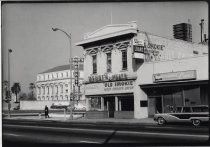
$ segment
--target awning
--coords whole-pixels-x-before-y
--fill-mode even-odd
[[[208,80],[203,80],[199,81],[195,80],[197,81],[193,80],[195,81],[189,81],[173,82],[165,82],[159,83],[145,84],[141,84],[139,85],[142,89],[155,88],[169,87],[180,86],[186,86],[201,85],[208,84]]]

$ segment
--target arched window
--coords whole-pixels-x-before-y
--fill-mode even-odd
[[[43,87],[43,96],[45,93],[45,87],[43,85],[42,89]]]
[[[61,94],[60,96],[60,100],[63,100],[63,96]]]
[[[63,85],[60,85],[61,89],[61,93],[63,93]]]
[[[58,94],[58,86],[56,84],[55,88],[56,86],[56,94]]]
[[[47,86],[47,94],[49,94],[49,86]]]

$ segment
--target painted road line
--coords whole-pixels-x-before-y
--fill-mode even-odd
[[[74,131],[82,131],[97,132],[102,132],[111,133],[115,130],[102,130],[96,129],[98,130],[94,129],[88,129],[74,128],[65,128],[61,127],[63,128],[51,127],[43,126],[45,127],[41,126],[28,126],[24,125],[24,126],[17,125],[12,125],[8,124],[10,125],[6,124],[8,125],[2,125],[6,127],[6,126],[11,127],[15,127],[16,128],[18,126],[18,127],[27,128],[31,128],[36,129],[34,128],[40,129],[44,129],[59,130],[63,130],[67,131],[65,130]]]
[[[3,133],[3,135],[10,136],[23,136],[21,135],[13,134],[7,133]]]
[[[195,134],[196,135],[188,134],[184,134],[170,133],[162,133],[148,132],[138,132],[124,131],[119,131],[116,133],[128,134],[132,134],[147,135],[154,135],[169,136],[184,137],[189,137],[204,138],[209,138],[209,135],[205,135]]]
[[[101,144],[99,142],[89,141],[80,141],[78,142],[85,143],[90,143]]]

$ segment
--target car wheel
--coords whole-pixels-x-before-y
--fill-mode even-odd
[[[193,118],[192,123],[194,126],[199,126],[201,122],[199,119],[194,119]]]
[[[157,119],[158,125],[164,125],[166,122],[164,118],[160,117]]]

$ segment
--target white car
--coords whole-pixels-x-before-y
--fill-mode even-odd
[[[167,123],[191,123],[195,126],[199,126],[202,122],[203,123],[209,122],[209,110],[208,106],[204,105],[205,106],[186,106],[176,107],[175,112],[169,113],[158,113],[154,115],[154,119],[159,125],[163,125]]]

